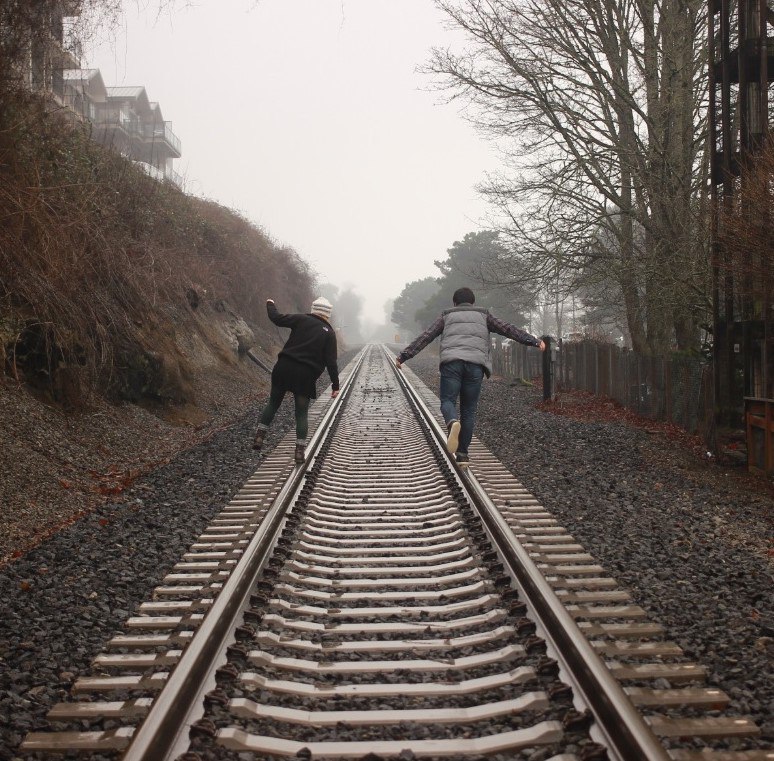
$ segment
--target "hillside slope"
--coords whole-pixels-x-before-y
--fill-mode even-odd
[[[274,297],[284,311],[306,311],[314,296],[314,277],[305,261],[237,213],[150,178],[130,162],[92,142],[83,125],[73,125],[40,100],[21,95],[0,110],[0,467],[0,559],[24,550],[30,542],[121,490],[137,475],[211,433],[252,406],[267,388],[268,374],[247,357],[250,349],[269,366],[283,338],[265,315],[265,298]]]

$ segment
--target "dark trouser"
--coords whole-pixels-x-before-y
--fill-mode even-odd
[[[310,404],[310,397],[294,393],[296,431],[297,443],[305,443],[308,432],[308,412]],[[261,415],[260,422],[258,428],[268,429],[285,395],[286,391],[273,385],[271,389],[270,398]]]
[[[484,368],[479,364],[462,360],[452,360],[441,365],[440,394],[441,412],[447,425],[451,420],[459,420],[461,425],[458,452],[467,453],[472,438],[477,406],[484,374]],[[461,413],[457,414],[457,400],[459,396]]]

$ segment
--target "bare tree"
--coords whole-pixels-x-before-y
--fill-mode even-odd
[[[99,31],[113,26],[121,12],[122,0],[3,0],[0,4],[0,100],[6,102],[12,94],[27,91],[46,91],[51,89],[53,80],[62,69],[76,65],[84,44]]]
[[[690,306],[698,300],[685,297],[704,281],[706,254],[698,194],[702,182],[699,152],[704,140],[704,122],[700,115],[705,93],[704,67],[703,0],[442,0],[436,2],[454,24],[466,32],[470,44],[462,53],[436,49],[427,70],[440,76],[439,86],[472,103],[471,118],[482,128],[506,143],[509,159],[503,175],[491,177],[483,190],[507,220],[503,238],[534,278],[555,279],[558,267],[571,285],[574,273],[586,271],[592,258],[617,281],[634,348],[663,352],[675,339],[682,348],[692,344],[700,316]],[[608,230],[616,245],[602,248],[592,245],[601,228]]]
[[[774,237],[772,233],[772,221],[774,217],[774,137],[769,136],[761,146],[753,161],[746,165],[744,176],[738,180],[731,207],[725,209],[717,240],[726,254],[725,260],[718,263],[722,276],[732,276],[735,288],[736,310],[749,319],[770,319],[769,314],[774,312]]]

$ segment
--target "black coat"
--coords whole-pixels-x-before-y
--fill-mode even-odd
[[[278,326],[291,328],[291,333],[279,355],[299,363],[313,370],[315,380],[327,369],[334,390],[339,390],[339,381],[337,361],[337,341],[334,329],[324,318],[311,314],[280,314],[273,302],[267,302],[267,310],[270,320]]]

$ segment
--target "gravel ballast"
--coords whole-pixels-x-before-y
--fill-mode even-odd
[[[644,421],[642,428],[616,422],[582,422],[544,410],[537,389],[503,380],[485,381],[474,433],[611,574],[632,593],[635,602],[666,629],[666,637],[682,647],[688,657],[708,667],[709,681],[732,697],[732,713],[751,717],[762,728],[760,747],[774,747],[774,501],[771,489],[753,477],[703,461]],[[438,387],[437,358],[421,355],[407,363],[436,394]]]
[[[541,410],[537,390],[501,381],[487,381],[482,395],[476,432],[482,441],[635,598],[687,654],[709,668],[711,683],[724,689],[733,699],[733,712],[751,717],[762,727],[761,747],[774,747],[774,618],[771,546],[774,502],[770,493],[749,479],[705,463],[661,435],[616,422],[582,422]],[[258,408],[134,484],[119,501],[107,503],[0,570],[0,760],[19,758],[17,747],[27,730],[44,728],[47,709],[66,697],[73,680],[90,672],[90,661],[144,600],[201,531],[255,469],[260,457],[249,447],[258,415]],[[425,353],[408,364],[437,392],[437,359]],[[292,426],[292,404],[284,403],[266,444],[273,447]]]

